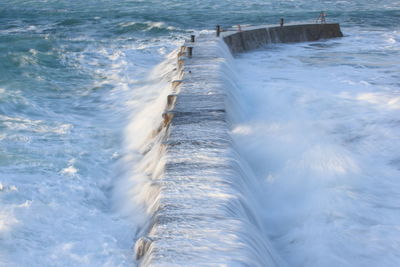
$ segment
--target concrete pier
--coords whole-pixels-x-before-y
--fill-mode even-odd
[[[273,267],[277,261],[262,236],[255,236],[252,242],[248,237],[260,232],[251,207],[246,202],[246,191],[251,191],[246,184],[246,180],[237,155],[233,148],[226,115],[227,87],[230,83],[225,80],[226,62],[231,57],[228,49],[220,38],[209,35],[198,36],[195,43],[185,43],[193,47],[193,57],[179,57],[184,63],[178,71],[184,71],[184,77],[180,82],[174,81],[174,92],[168,98],[168,105],[164,115],[164,125],[168,130],[164,144],[166,150],[162,160],[165,162],[164,173],[157,183],[160,188],[155,211],[147,236],[140,238],[136,243],[136,254],[142,266],[209,266],[210,262],[217,265],[230,264],[241,265],[245,263],[256,266],[262,263]]]
[[[229,132],[229,123],[227,115],[227,104],[230,92],[235,85],[227,78],[230,76],[228,64],[232,57],[229,51],[236,53],[257,48],[269,43],[307,41],[342,36],[338,24],[327,24],[323,25],[303,25],[268,28],[262,27],[249,29],[238,32],[223,32],[219,38],[214,34],[196,36],[196,42],[185,42],[185,47],[192,47],[192,55],[188,57],[183,48],[178,54],[176,70],[181,79],[171,81],[172,93],[168,96],[166,109],[163,115],[164,140],[162,159],[164,170],[160,178],[153,183],[157,187],[154,206],[154,213],[148,226],[135,244],[136,256],[142,266],[276,266],[280,266],[282,261],[270,244],[264,230],[250,201],[255,186],[246,174],[246,166],[242,166],[240,158],[233,147]]]
[[[293,25],[273,27],[268,27],[264,26],[258,27],[250,27],[241,31],[234,32],[230,31],[227,32],[222,35],[224,40],[230,49],[232,53],[237,53],[247,51],[261,47],[271,43],[287,43],[311,41],[330,38],[341,37],[343,36],[339,24],[313,24]]]

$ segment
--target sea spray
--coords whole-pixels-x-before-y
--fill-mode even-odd
[[[338,197],[328,197],[324,179],[319,179],[319,187],[308,186],[314,191],[301,190],[304,186],[301,179],[288,190],[300,198],[303,191],[315,196],[325,194],[332,208],[342,206],[351,216],[333,213],[326,217],[307,216],[299,202],[298,208],[280,209],[295,202],[281,190],[275,194],[262,193],[269,201],[259,202],[262,208],[254,208],[276,250],[292,265],[322,266],[325,259],[327,266],[346,265],[337,263],[334,254],[342,256],[352,266],[399,266],[398,245],[398,171],[400,167],[398,121],[399,52],[399,0],[311,1],[225,1],[117,1],[103,0],[72,1],[68,0],[48,1],[2,0],[0,6],[0,183],[4,186],[0,194],[0,266],[132,266],[134,259],[132,250],[136,229],[135,220],[146,222],[145,208],[124,217],[114,212],[113,206],[121,209],[129,204],[113,203],[112,190],[118,177],[125,176],[143,157],[140,153],[125,166],[120,158],[128,144],[122,142],[126,120],[147,104],[149,97],[137,89],[149,82],[144,76],[184,39],[200,30],[239,24],[278,24],[281,16],[288,23],[313,23],[322,9],[328,12],[327,22],[339,22],[346,37],[339,41],[289,46],[269,46],[265,62],[259,53],[255,64],[238,61],[234,64],[252,70],[252,75],[240,69],[235,75],[240,78],[244,76],[252,78],[235,83],[239,93],[227,104],[227,112],[241,165],[245,159],[255,176],[270,186],[285,174],[284,180],[295,174],[297,167],[280,173],[290,155],[296,155],[288,166],[306,166],[320,156],[331,164],[343,161],[342,155],[358,166],[362,176],[350,175],[345,188],[334,187]],[[321,231],[323,223],[303,223],[301,231],[291,227],[290,220],[281,220],[289,210],[287,218],[302,214],[299,218],[325,218],[336,223],[337,231]],[[200,258],[206,263],[233,255],[210,246],[202,251]],[[330,136],[305,154],[308,160],[299,161],[300,155],[327,131]],[[268,92],[277,87],[287,88],[271,95],[255,95],[256,101],[247,101],[249,92]],[[294,122],[297,116],[305,119],[308,112],[313,112],[311,123]],[[258,118],[267,115],[278,120],[258,124]],[[228,240],[230,233],[225,231],[211,238]],[[300,72],[326,68],[328,64],[332,67],[326,72]],[[332,97],[331,85],[337,84],[340,91]],[[215,186],[197,188],[215,194]],[[305,85],[305,90],[290,90],[299,83]],[[307,104],[305,109],[294,107],[302,101]],[[322,249],[330,241],[334,249]],[[250,61],[253,53],[242,55]],[[240,265],[252,265],[252,261],[244,261]],[[324,168],[325,164],[314,164],[313,167]],[[318,84],[319,90],[309,90]],[[286,188],[282,181],[278,189]],[[299,60],[303,65],[294,68]],[[211,220],[202,226],[213,225]],[[244,123],[235,124],[234,118]],[[113,168],[115,161],[122,163]],[[284,118],[292,122],[281,123]],[[361,230],[354,236],[354,229]],[[287,56],[276,59],[282,53]],[[277,65],[283,69],[274,71]]]
[[[344,29],[350,36],[341,39],[292,45],[275,45],[260,51],[246,54],[237,59],[237,66],[241,74],[239,78],[240,98],[247,107],[243,112],[247,116],[234,122],[232,134],[242,157],[248,162],[258,178],[264,185],[264,192],[260,200],[263,207],[258,212],[274,246],[291,266],[397,266],[399,262],[399,236],[395,233],[398,226],[398,187],[399,167],[398,162],[399,126],[398,122],[399,108],[397,104],[399,92],[396,70],[398,65],[398,43],[392,41],[399,37],[397,32],[357,33]],[[382,37],[377,43],[376,34]],[[380,61],[375,60],[379,53]]]
[[[251,171],[236,152],[228,132],[229,126],[225,111],[230,103],[238,102],[232,87],[236,87],[231,65],[232,58],[225,44],[210,34],[197,36],[197,42],[194,47],[195,54],[191,59],[183,59],[185,75],[180,85],[179,93],[176,97],[175,107],[168,111],[172,118],[165,142],[166,153],[161,155],[165,166],[158,181],[161,186],[155,201],[155,211],[149,223],[150,227],[148,232],[142,232],[135,247],[141,265],[211,265],[216,264],[266,266],[284,266],[283,262],[269,242],[264,228],[257,213],[260,208],[257,203],[258,183]],[[196,55],[201,55],[198,59]]]
[[[167,129],[164,124],[163,114],[167,107],[167,97],[173,90],[172,81],[179,79],[179,73],[177,70],[177,49],[167,56],[167,59],[154,68],[148,76],[146,85],[138,89],[144,100],[142,104],[142,109],[133,114],[125,131],[125,148],[124,155],[121,159],[119,165],[124,170],[121,178],[115,186],[114,194],[114,198],[121,212],[126,216],[132,218],[139,227],[136,236],[139,237],[146,234],[152,223],[152,218],[154,211],[158,208],[157,200],[160,189],[157,180],[162,174],[164,166],[163,155],[165,152],[165,147],[163,144],[167,133]]]

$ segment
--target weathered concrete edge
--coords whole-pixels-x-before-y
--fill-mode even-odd
[[[226,34],[223,38],[224,41],[228,46],[233,54],[247,51],[259,48],[271,43],[288,43],[312,41],[331,38],[343,37],[339,23],[333,23],[331,24],[313,24],[291,25],[279,27],[264,27],[253,29],[239,31],[231,34]]]

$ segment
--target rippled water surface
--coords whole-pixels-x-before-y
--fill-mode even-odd
[[[400,3],[394,0],[320,1],[112,1],[108,0],[68,1],[38,1],[6,0],[0,2],[0,266],[130,266],[135,264],[132,249],[137,229],[145,218],[142,210],[133,204],[135,192],[128,188],[121,194],[118,182],[124,177],[146,176],[137,169],[143,132],[150,131],[149,120],[136,118],[156,100],[169,69],[168,61],[154,69],[159,64],[191,34],[213,29],[217,23],[225,26],[237,24],[274,24],[283,16],[287,22],[313,22],[321,10],[327,10],[328,20],[341,23],[345,38],[312,44],[274,46],[258,52],[241,55],[235,63],[243,75],[240,80],[244,106],[253,107],[241,111],[245,119],[233,125],[233,135],[242,153],[260,180],[265,181],[266,198],[260,200],[265,210],[260,210],[274,245],[291,266],[396,266],[400,265],[398,227],[399,130],[399,31]]]

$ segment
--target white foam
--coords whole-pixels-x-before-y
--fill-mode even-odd
[[[111,196],[118,193],[117,179],[135,173],[142,175],[141,151],[132,154],[129,148],[140,148],[130,143],[137,141],[142,144],[143,140],[135,139],[136,133],[127,131],[126,143],[121,142],[123,130],[130,122],[129,117],[138,114],[159,95],[157,83],[151,91],[147,85],[166,73],[156,72],[149,78],[143,79],[149,70],[164,58],[164,54],[177,46],[174,41],[168,43],[134,42],[128,44],[114,43],[96,43],[63,54],[63,63],[85,77],[68,90],[35,92],[35,97],[28,95],[30,91],[20,90],[6,86],[2,91],[5,98],[12,97],[10,107],[17,107],[0,116],[4,130],[2,134],[2,154],[0,158],[2,164],[0,198],[0,266],[73,266],[77,265],[94,266],[126,266],[135,264],[134,255],[132,249],[139,223],[142,219],[142,214],[133,212],[128,214],[119,212],[126,206],[134,210],[135,205],[131,198],[125,198],[123,206]],[[123,197],[130,193],[128,188],[121,187]],[[142,127],[153,126],[144,119]],[[133,155],[131,161],[124,161],[129,155]],[[148,131],[139,126],[138,131]],[[160,47],[166,47],[165,51],[160,51]],[[138,49],[139,45],[147,50]]]
[[[162,115],[166,107],[167,95],[171,93],[171,82],[173,78],[176,59],[176,52],[172,52],[165,61],[154,68],[148,77],[153,79],[146,84],[135,91],[135,96],[132,101],[127,103],[128,106],[135,109],[125,130],[125,144],[124,155],[120,160],[120,165],[124,170],[124,174],[115,187],[114,198],[119,210],[126,216],[135,216],[138,225],[143,227],[150,215],[150,211],[147,210],[155,194],[151,185],[151,178],[157,171],[158,166],[163,164],[160,160],[161,155],[158,148],[161,144],[160,137],[154,134],[160,126],[162,122]],[[141,99],[140,103],[136,102],[136,99]]]
[[[361,33],[353,32],[351,36],[342,39],[323,41],[318,44],[277,45],[265,50],[241,55],[237,62],[240,75],[241,90],[239,99],[244,103],[246,118],[236,120],[231,133],[240,148],[241,154],[250,164],[259,179],[264,181],[264,196],[260,198],[263,208],[259,211],[274,245],[290,266],[397,266],[400,261],[400,238],[398,227],[400,203],[398,199],[400,167],[399,146],[399,85],[395,80],[397,61],[395,57],[399,47],[380,46],[386,40],[376,33]]]
[[[176,114],[168,130],[167,149],[159,149],[157,143],[162,140],[156,138],[151,144],[151,148],[142,159],[143,166],[139,165],[138,171],[143,168],[144,172],[136,172],[123,181],[121,188],[132,188],[130,198],[142,205],[142,214],[152,215],[149,232],[141,231],[140,236],[147,235],[146,239],[153,240],[146,255],[142,260],[143,265],[171,266],[236,265],[248,264],[254,266],[276,266],[282,262],[270,244],[257,214],[258,206],[256,199],[258,183],[245,163],[243,163],[233,147],[228,131],[228,124],[225,117],[226,102],[237,103],[234,92],[236,88],[231,56],[225,44],[212,35],[200,35],[195,45],[196,56],[185,62],[185,76],[179,88],[176,105],[172,111]],[[161,89],[162,99],[162,107],[165,107],[167,94],[163,94],[164,86],[157,86]],[[146,116],[159,109],[160,101],[156,107],[151,106]],[[132,149],[144,150],[139,142],[132,145]],[[235,108],[230,106],[230,116],[235,116]],[[165,171],[159,173],[160,166],[165,164]],[[134,132],[139,124],[134,120]]]

